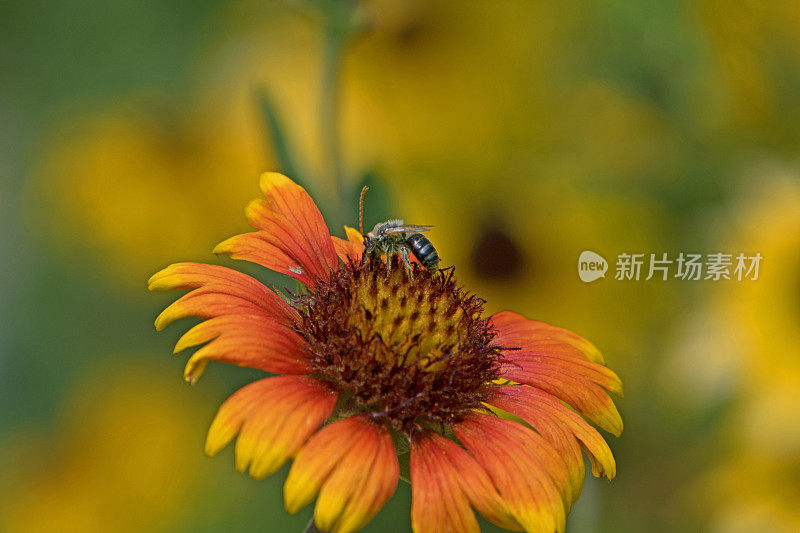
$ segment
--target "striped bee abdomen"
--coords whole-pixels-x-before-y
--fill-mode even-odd
[[[437,270],[440,259],[437,252],[429,239],[420,233],[416,233],[408,236],[406,242],[414,255],[425,268],[431,271]]]

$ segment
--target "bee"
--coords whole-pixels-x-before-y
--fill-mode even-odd
[[[428,238],[421,233],[429,230],[433,227],[428,225],[407,225],[400,218],[379,223],[364,237],[364,254],[371,260],[378,260],[385,254],[390,265],[391,258],[396,255],[400,256],[409,272],[413,271],[407,255],[413,254],[422,266],[434,273],[438,268],[440,259],[435,248]],[[360,228],[363,236],[364,197],[368,187],[362,189],[359,205],[359,218]]]

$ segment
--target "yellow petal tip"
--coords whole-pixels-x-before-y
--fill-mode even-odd
[[[274,187],[278,187],[287,183],[295,184],[289,178],[282,174],[277,172],[263,172],[260,177],[260,187],[265,195],[266,195],[268,191]]]
[[[284,485],[284,507],[289,514],[295,514],[311,502],[317,493],[296,480],[292,480],[291,472]],[[309,483],[304,484],[309,486]]]

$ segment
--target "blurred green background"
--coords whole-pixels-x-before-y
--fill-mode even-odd
[[[184,324],[156,335],[151,321],[176,294],[147,294],[145,279],[171,262],[191,260],[233,265],[209,253],[216,243],[247,228],[242,212],[263,170],[282,170],[302,181],[320,203],[334,231],[355,222],[354,192],[364,180],[372,185],[367,207],[368,224],[389,216],[437,226],[431,236],[446,264],[455,264],[461,280],[485,298],[490,312],[508,308],[574,330],[597,344],[625,383],[626,397],[617,403],[627,426],[620,440],[609,436],[620,470],[612,484],[589,480],[570,517],[568,530],[578,532],[700,531],[725,532],[800,531],[800,49],[800,5],[797,1],[458,1],[291,2],[195,0],[102,1],[9,1],[0,6],[0,347],[0,531],[301,531],[311,509],[291,518],[282,510],[281,485],[286,471],[258,483],[234,472],[231,449],[212,460],[201,453],[205,432],[221,400],[259,372],[215,365],[194,389],[182,381],[183,357],[169,356]],[[576,257],[587,248],[613,261],[618,253],[762,253],[759,281],[614,281],[580,282]],[[366,531],[409,531],[410,490],[404,484]],[[263,280],[281,280],[245,264],[242,268]]]

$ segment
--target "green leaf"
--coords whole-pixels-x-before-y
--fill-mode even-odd
[[[269,136],[272,141],[272,147],[278,160],[281,172],[302,185],[300,171],[281,121],[276,107],[271,97],[266,89],[263,88],[257,91],[257,98],[261,108],[263,117]]]

